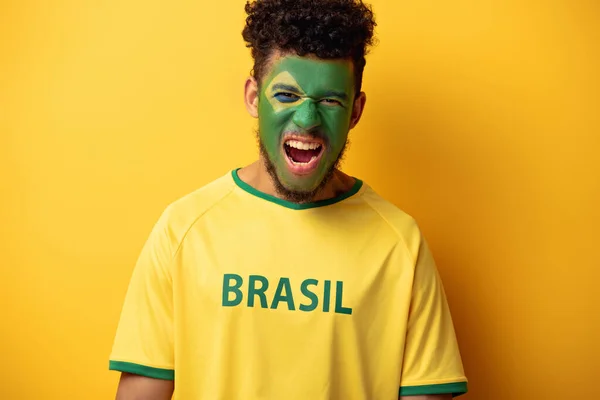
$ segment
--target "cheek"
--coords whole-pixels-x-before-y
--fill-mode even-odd
[[[279,132],[287,119],[286,114],[290,113],[285,111],[278,113],[274,112],[271,106],[267,104],[261,109],[259,109],[259,125],[261,133],[265,138],[267,137],[278,136]]]
[[[281,143],[280,143],[282,135],[291,117],[291,110],[286,110],[275,113],[271,106],[267,104],[264,109],[259,109],[259,131],[261,139],[270,154],[274,157],[278,154]]]
[[[322,113],[323,119],[327,126],[327,130],[330,136],[330,140],[337,144],[344,143],[347,137],[348,132],[350,124],[351,115],[349,111],[345,110],[328,110]]]

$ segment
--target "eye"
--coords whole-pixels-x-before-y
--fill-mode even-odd
[[[342,106],[342,103],[339,101],[335,99],[328,98],[326,99],[321,100],[322,103],[328,106]]]
[[[283,103],[291,103],[296,102],[299,98],[299,96],[295,94],[287,92],[279,92],[274,95],[275,98],[279,101]]]

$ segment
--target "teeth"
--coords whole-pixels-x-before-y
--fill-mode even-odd
[[[289,140],[284,143],[288,146],[298,149],[303,150],[313,150],[318,149],[321,145],[318,143],[309,143],[303,142],[296,140]]]

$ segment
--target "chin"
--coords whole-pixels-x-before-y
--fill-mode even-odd
[[[323,180],[322,177],[312,176],[308,175],[302,176],[297,176],[290,173],[286,171],[283,175],[279,177],[280,183],[284,186],[286,190],[298,192],[300,193],[305,192],[307,193],[312,192],[319,188]]]

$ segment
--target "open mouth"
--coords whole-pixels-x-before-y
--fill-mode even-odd
[[[288,163],[293,172],[301,174],[309,172],[317,166],[323,152],[324,147],[322,143],[315,141],[301,140],[295,139],[289,139],[284,142],[284,149]]]

